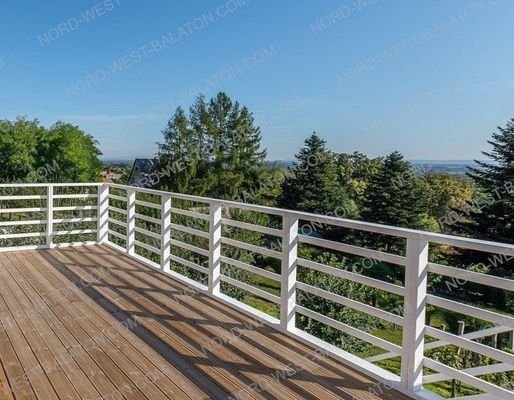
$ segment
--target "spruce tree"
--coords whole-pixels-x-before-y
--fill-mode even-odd
[[[363,208],[361,215],[365,221],[382,224],[408,228],[422,228],[423,220],[425,215],[420,191],[416,181],[415,173],[410,163],[406,161],[401,153],[395,151],[387,156],[378,173],[372,177],[366,190]],[[387,250],[397,250],[401,247],[393,237],[385,236],[375,239],[371,239],[377,247]]]
[[[296,159],[282,185],[282,194],[278,202],[281,207],[320,214],[327,214],[343,216],[353,216],[354,207],[348,197],[339,184],[335,155],[327,149],[325,140],[322,139],[314,132],[305,142],[305,146],[295,155]]]
[[[456,210],[459,216],[455,229],[457,232],[466,234],[475,238],[510,243],[514,243],[514,119],[510,119],[504,127],[497,127],[498,131],[492,134],[492,140],[488,141],[493,150],[481,152],[491,161],[476,161],[477,167],[470,168],[468,175],[480,192],[480,197],[472,201],[463,210]]]

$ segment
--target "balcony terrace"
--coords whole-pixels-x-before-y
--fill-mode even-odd
[[[465,399],[514,399],[513,391],[484,379],[483,375],[514,370],[514,355],[478,339],[514,331],[514,317],[429,293],[427,283],[429,274],[514,291],[513,281],[429,262],[430,246],[445,246],[497,254],[506,257],[514,256],[514,246],[253,205],[110,184],[1,185],[0,203],[1,227],[5,229],[0,238],[0,399],[364,399],[441,399],[426,385],[454,379],[480,391]],[[297,248],[306,245],[385,262],[406,270],[403,286],[302,258]],[[297,279],[298,268],[306,268],[333,277],[372,287],[403,298],[402,314],[351,299]],[[351,326],[299,303],[301,293],[348,307],[402,329],[401,345]],[[305,221],[395,237],[406,242],[405,254],[392,254],[305,234],[299,228]],[[308,333],[297,323],[300,315],[383,349],[373,355],[351,354]],[[491,322],[488,328],[457,335],[425,324],[426,307],[430,305]],[[494,359],[494,364],[472,368],[456,368],[427,356],[427,351],[451,344]],[[227,246],[279,260],[280,274],[231,257]],[[251,244],[225,234],[227,226],[276,238],[281,246]],[[280,288],[278,293],[255,286],[227,273],[226,266],[275,281]],[[276,309],[267,314],[231,296],[225,285],[256,296]],[[237,218],[237,210],[271,216],[272,225],[254,225]],[[397,373],[386,368],[382,361],[393,360],[401,367]],[[184,251],[197,254],[199,258],[186,258]]]

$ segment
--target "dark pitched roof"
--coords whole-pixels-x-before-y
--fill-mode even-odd
[[[158,164],[157,159],[147,159],[137,158],[134,162],[129,178],[129,185],[134,186],[145,187],[150,188],[154,186],[156,181],[157,173],[157,168]]]

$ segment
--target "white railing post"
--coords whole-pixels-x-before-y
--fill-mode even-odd
[[[411,392],[416,392],[422,388],[424,349],[425,323],[427,288],[427,274],[428,264],[429,242],[420,238],[408,238],[407,241],[405,283],[404,312],[403,343],[403,354],[401,366],[401,381],[404,388]]]
[[[297,216],[285,215],[283,219],[282,254],[281,267],[281,306],[280,311],[281,329],[285,332],[295,329],[296,307],[297,266],[298,229],[299,222]]]
[[[51,184],[47,186],[47,210],[46,233],[46,244],[49,248],[53,247],[53,200],[53,187]]]
[[[222,219],[222,207],[220,203],[211,203],[210,206],[209,231],[209,264],[208,287],[209,293],[212,295],[220,295],[221,270],[221,247],[222,225],[221,221]]]
[[[109,200],[109,188],[108,184],[104,184],[98,187],[97,212],[97,243],[101,244],[106,242],[108,238],[108,220],[109,212],[108,214]]]
[[[129,188],[127,191],[127,230],[126,249],[128,255],[133,255],[135,252],[135,238],[136,202],[136,190],[133,188]]]
[[[161,270],[168,272],[170,271],[171,251],[171,217],[172,199],[171,194],[161,194],[161,241],[160,246],[161,252],[160,256],[161,260]]]

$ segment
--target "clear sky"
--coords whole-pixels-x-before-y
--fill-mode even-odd
[[[410,159],[469,159],[478,157],[492,131],[514,116],[514,0],[188,0],[73,0],[3,0],[0,15],[0,118],[12,119],[19,115],[38,118],[46,125],[61,120],[77,124],[98,139],[106,158],[129,158],[154,154],[164,126],[176,105],[188,106],[199,91],[210,96],[222,90],[251,109],[262,128],[263,143],[271,159],[291,159],[311,131],[317,131],[335,152],[361,151],[374,157],[398,149]]]

